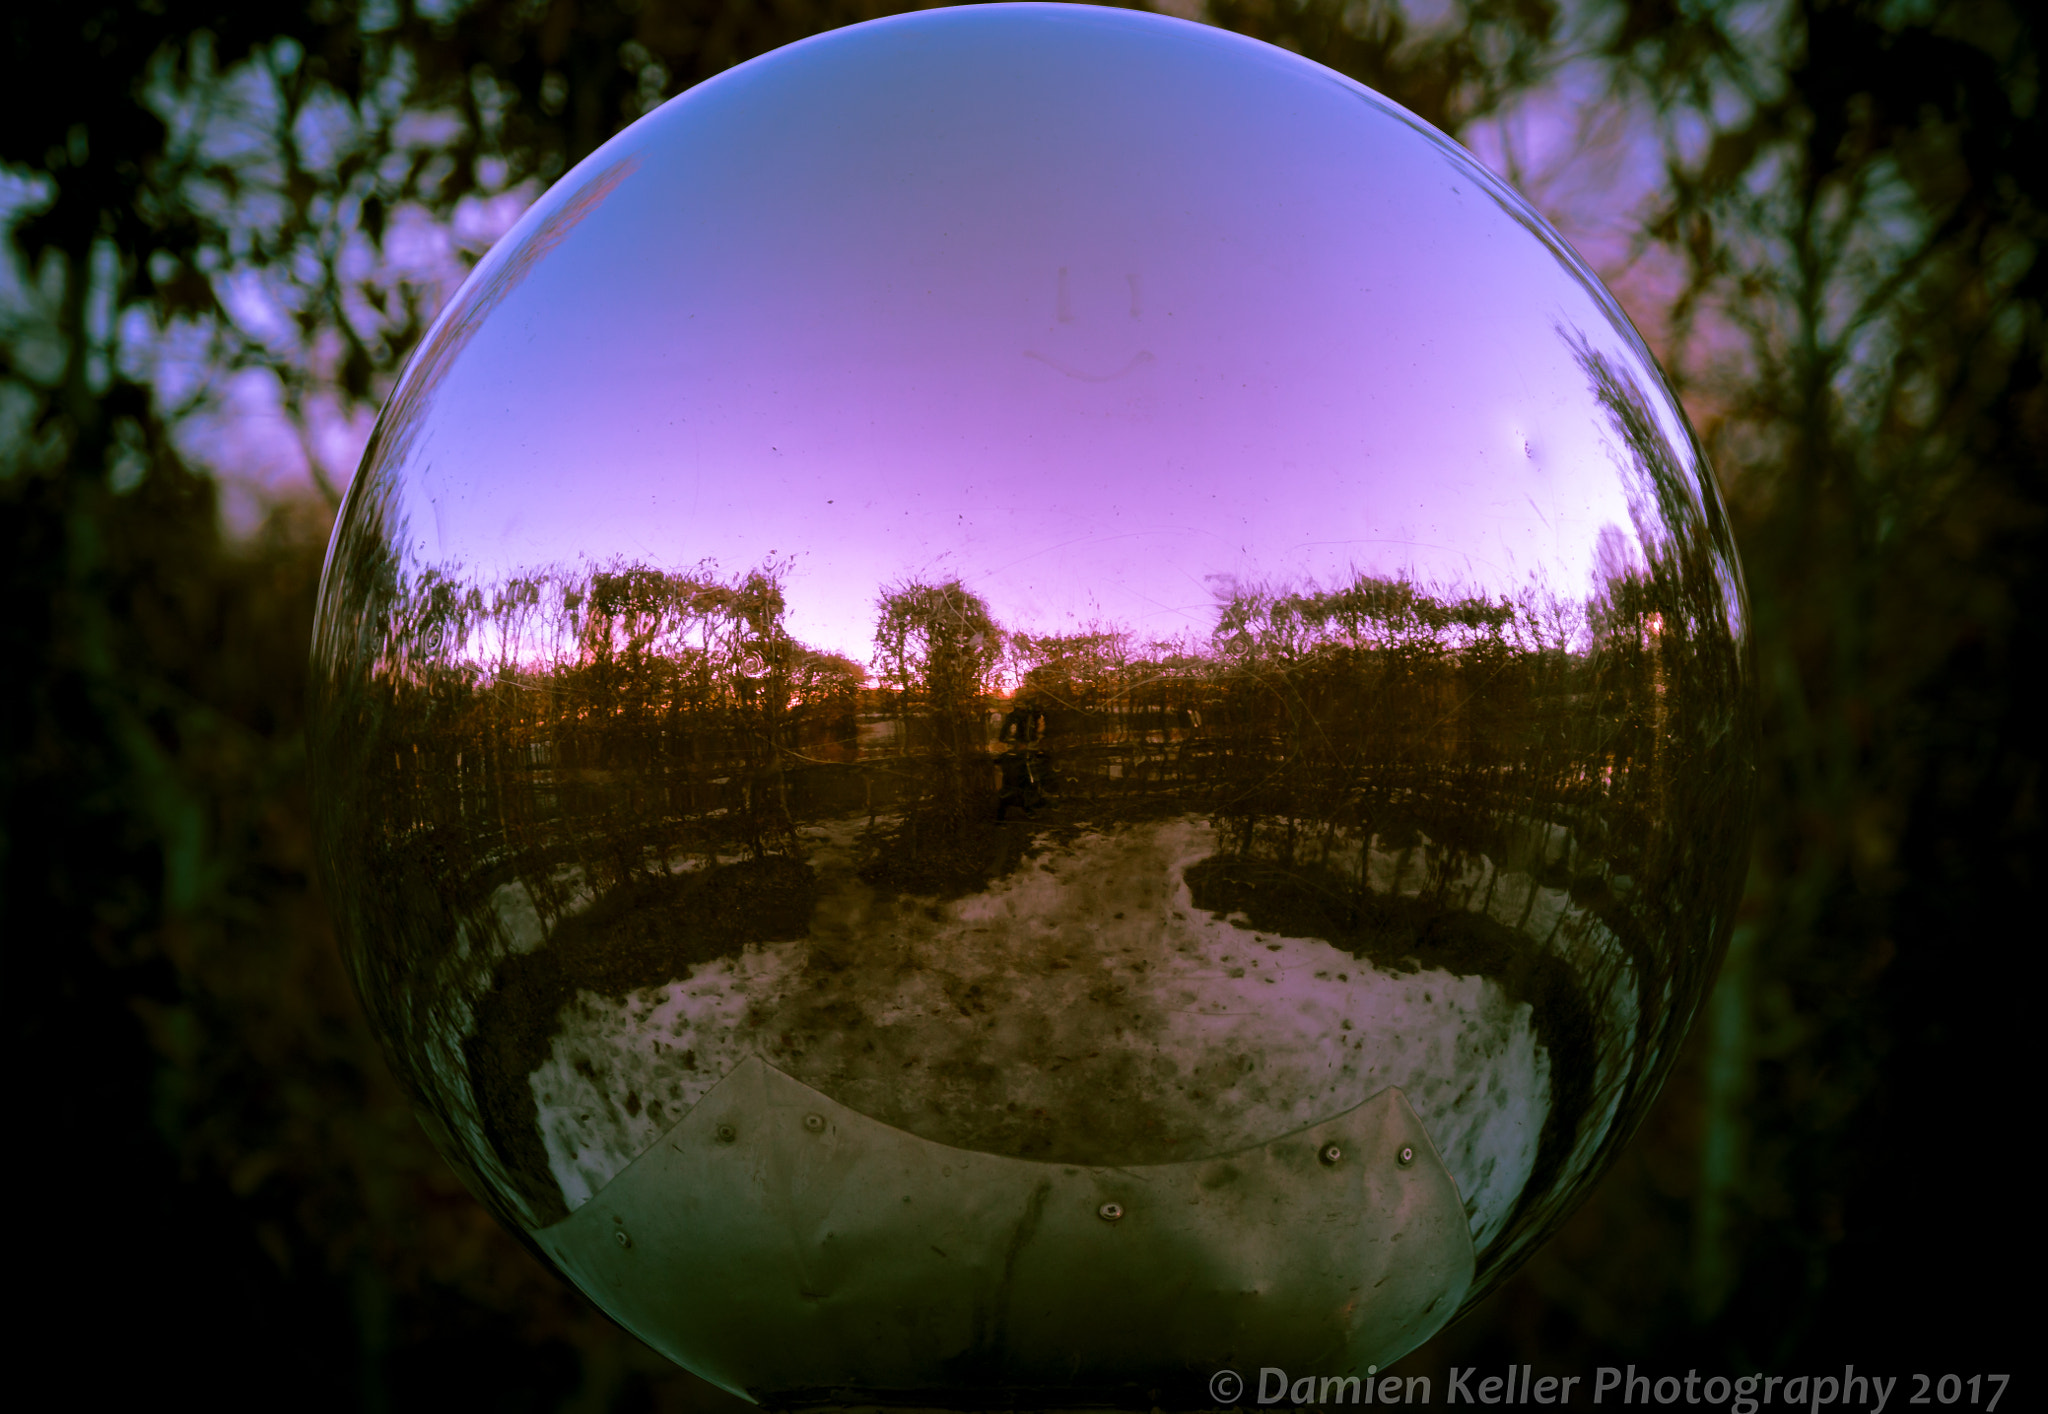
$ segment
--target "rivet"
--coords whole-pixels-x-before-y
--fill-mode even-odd
[[[1397,1162],[1400,1167],[1408,1167],[1414,1163],[1416,1156],[1416,1149],[1411,1145],[1403,1145],[1398,1152]]]
[[[1333,1166],[1341,1160],[1343,1152],[1339,1145],[1332,1143],[1324,1146],[1320,1152],[1319,1157],[1322,1163],[1327,1166]]]
[[[736,1140],[737,1132],[734,1126],[728,1123],[721,1123],[715,1127],[715,1137],[718,1142],[729,1144]]]
[[[615,1239],[621,1248],[629,1249],[632,1245],[632,1240],[627,1232],[621,1229],[614,1232]]]
[[[805,1129],[813,1133],[821,1133],[825,1128],[825,1121],[822,1115],[813,1113],[805,1116],[802,1123]]]
[[[1098,1210],[1099,1216],[1104,1220],[1110,1222],[1116,1222],[1124,1216],[1124,1210],[1121,1204],[1113,1202],[1103,1203]]]

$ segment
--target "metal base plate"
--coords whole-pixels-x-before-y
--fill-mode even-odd
[[[837,1402],[980,1403],[1002,1390],[1044,1405],[1175,1401],[1160,1392],[1226,1367],[1344,1376],[1389,1363],[1427,1339],[1456,1311],[1474,1275],[1474,1254],[1458,1190],[1400,1089],[1389,1087],[1347,1113],[1260,1146],[1185,1164],[1104,1169],[1036,1162],[954,1148],[882,1125],[752,1057],[734,1070],[661,1140],[567,1219],[534,1234],[540,1245],[584,1292],[651,1346],[717,1385],[767,1405]]]

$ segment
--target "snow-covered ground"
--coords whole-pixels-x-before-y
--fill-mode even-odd
[[[1481,1247],[1501,1228],[1528,1178],[1551,1097],[1550,1058],[1535,1036],[1531,1013],[1488,978],[1382,970],[1325,941],[1260,932],[1193,906],[1184,872],[1219,847],[1208,823],[1187,817],[1085,834],[1034,856],[983,892],[950,902],[880,896],[856,878],[855,822],[816,831],[808,854],[820,884],[809,940],[763,945],[692,968],[686,977],[614,998],[583,991],[563,1012],[549,1057],[530,1077],[549,1164],[571,1209],[586,1201],[676,1122],[745,1055],[756,1054],[853,1108],[936,1141],[1048,1160],[1118,1165],[1193,1160],[1261,1142],[1345,1111],[1389,1085],[1402,1086],[1456,1178]],[[1467,905],[1528,927],[1536,914],[1569,952],[1591,944],[1547,915],[1566,906],[1527,881],[1474,878]],[[1375,877],[1391,864],[1374,854]]]

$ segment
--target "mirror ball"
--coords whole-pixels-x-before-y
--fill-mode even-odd
[[[1646,346],[1606,288],[1547,222],[1455,142],[1380,95],[1297,56],[1220,30],[1143,13],[1035,3],[931,11],[834,30],[731,69],[647,114],[557,182],[479,264],[413,355],[385,405],[333,532],[315,627],[311,743],[321,866],[366,1013],[443,1154],[520,1239],[655,1349],[755,1402],[1191,1406],[1233,1403],[1216,1370],[1368,1378],[1495,1287],[1567,1217],[1645,1114],[1720,962],[1746,862],[1755,714],[1741,574],[1712,471]]]

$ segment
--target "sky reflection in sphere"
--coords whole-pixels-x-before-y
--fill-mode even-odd
[[[1300,63],[1225,36],[1082,15],[1045,52],[986,53],[958,27],[922,26],[914,43],[888,25],[780,53],[775,104],[744,82],[710,84],[634,126],[546,198],[491,262],[516,261],[520,237],[583,199],[564,257],[536,262],[433,391],[433,432],[404,491],[420,559],[498,571],[617,553],[678,565],[709,556],[736,568],[791,555],[791,631],[826,648],[866,656],[874,585],[907,574],[959,576],[1017,628],[1041,632],[1104,616],[1164,637],[1214,626],[1215,576],[1342,578],[1359,569],[1510,590],[1530,579],[1590,585],[1602,527],[1633,533],[1622,481],[1585,373],[1560,349],[1561,330],[1594,336],[1649,387],[1657,379],[1597,283],[1529,234],[1530,213],[1494,179],[1411,117],[1337,79],[1304,81]],[[1666,437],[1686,445],[1676,416],[1661,407]]]
[[[1744,848],[1751,727],[1739,575],[1711,475],[1649,355],[1607,292],[1538,216],[1454,144],[1378,96],[1294,56],[1193,24],[1083,7],[997,6],[879,21],[792,46],[700,86],[630,128],[558,184],[491,253],[427,338],[386,408],[335,533],[314,656],[322,848],[352,966],[392,1058],[471,1185],[629,1327],[732,1389],[943,1389],[965,1369],[1057,1397],[1024,1345],[887,1357],[866,1337],[741,1358],[710,1315],[636,1307],[650,1278],[603,1267],[655,1249],[654,1168],[752,1085],[796,1085],[874,1144],[1042,1165],[1192,1167],[1342,1121],[1397,1084],[1462,1205],[1468,1284],[1394,1333],[1331,1335],[1356,1364],[1390,1359],[1497,1281],[1569,1212],[1652,1098],[1724,945]],[[1180,1353],[1081,1358],[1085,1384],[1154,1377]],[[846,1307],[888,1306],[886,1280]]]

